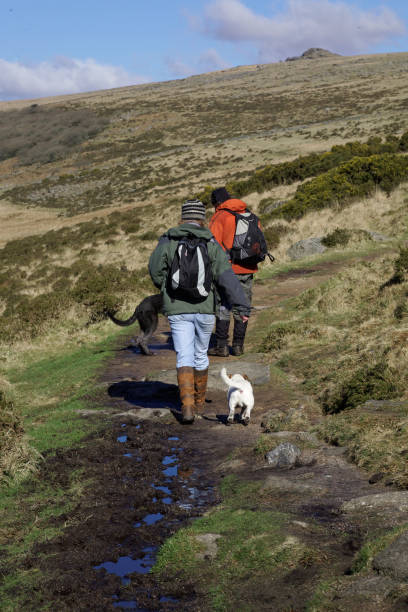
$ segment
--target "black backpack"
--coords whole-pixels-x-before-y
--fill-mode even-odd
[[[194,236],[189,236],[179,240],[167,278],[167,292],[172,299],[180,299],[184,301],[195,303],[203,301],[207,298],[212,286],[212,280],[211,263],[208,253],[207,240],[203,238],[198,238]]]
[[[265,238],[263,233],[259,226],[259,221],[257,216],[252,212],[246,216],[226,208],[223,208],[222,210],[234,215],[236,221],[234,238],[232,246],[229,250],[230,258],[232,263],[247,265],[255,265],[260,262],[264,261],[267,255],[273,261],[273,256],[269,254]]]

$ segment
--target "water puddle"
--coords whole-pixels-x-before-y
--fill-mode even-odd
[[[163,470],[163,474],[166,476],[170,477],[174,477],[177,476],[178,472],[178,466],[176,465]]]
[[[145,553],[141,558],[136,559],[126,556],[119,558],[117,562],[106,562],[94,567],[95,570],[104,569],[110,574],[118,575],[122,580],[122,584],[126,585],[130,583],[130,578],[126,577],[130,574],[135,572],[141,574],[145,574],[149,572],[155,561],[155,557],[156,547],[146,547],[140,552]]]
[[[141,521],[134,523],[133,527],[137,528],[141,527],[143,524],[148,525],[153,525],[161,520],[164,516],[162,513],[158,512],[159,513],[155,513],[147,514]]]
[[[151,485],[154,489],[159,490],[169,495],[171,494],[171,490],[167,487],[163,486],[158,486],[154,484]]]
[[[164,511],[151,512],[153,506],[149,508],[150,512],[133,524],[134,528],[144,528],[147,538],[147,542],[153,543],[147,535],[149,527],[152,527],[152,540],[157,529],[173,530],[183,524],[186,516],[177,516],[182,509],[190,515],[195,508],[211,503],[213,491],[212,486],[205,489],[197,488],[201,485],[199,474],[193,469],[184,470],[180,462],[180,454],[184,450],[178,436],[168,436],[167,454],[157,463],[156,482],[151,482],[150,487],[164,496],[155,495],[151,501],[157,505],[155,509]],[[108,561],[94,567],[95,570],[105,569],[107,573],[119,576],[124,586],[131,584],[131,573],[147,574],[155,563],[157,546],[147,546],[131,553],[137,558],[129,556],[122,556],[115,562]],[[120,600],[117,594],[112,601],[114,608],[135,610],[139,612],[146,612],[144,608],[140,607],[137,600]],[[132,439],[124,431],[133,431],[141,428],[140,423],[136,426],[122,423],[123,435],[117,435],[116,441],[123,444]],[[130,449],[132,452],[123,452],[123,456],[134,461],[144,461],[137,449]],[[167,604],[166,609],[173,604],[177,607],[178,600],[168,596],[162,596],[158,602]],[[160,508],[160,504],[164,504],[166,508]],[[122,450],[129,451],[126,447]],[[180,492],[182,497],[179,502]]]
[[[176,455],[170,455],[163,458],[162,463],[164,465],[170,465],[178,461]]]
[[[138,607],[138,605],[136,601],[117,601],[119,602],[114,602],[113,604],[115,608],[125,609],[129,609],[133,610],[137,612],[148,612],[148,611],[142,608]]]

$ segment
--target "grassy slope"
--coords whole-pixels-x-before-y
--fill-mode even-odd
[[[16,251],[2,274],[0,289],[33,297],[45,294],[60,277],[76,279],[71,267],[92,259],[95,264],[120,266],[125,262],[130,271],[143,269],[157,235],[177,218],[180,199],[203,189],[208,184],[218,185],[249,176],[256,168],[294,158],[300,154],[325,151],[348,140],[400,134],[407,129],[401,92],[406,79],[406,54],[352,58],[331,58],[306,62],[244,67],[172,82],[37,102],[62,109],[87,109],[110,120],[107,127],[79,146],[67,146],[62,158],[23,166],[18,156],[0,161],[0,245],[12,238],[39,235],[38,239]],[[270,329],[270,345],[262,347],[283,369],[303,375],[308,394],[321,387],[333,396],[360,366],[385,358],[406,389],[405,319],[396,320],[392,312],[404,301],[405,285],[390,288],[379,299],[378,287],[392,275],[394,256],[384,254],[380,264],[358,264],[313,295],[304,296],[295,304],[287,304]],[[107,353],[96,353],[100,340],[106,348],[112,340],[107,323],[88,326],[89,304],[78,307],[69,303],[62,308],[64,324],[39,325],[36,338],[20,338],[18,343],[3,347],[1,375],[7,396],[13,397],[19,419],[34,448],[44,453],[78,442],[90,429],[74,416]],[[379,192],[342,210],[334,208],[310,213],[297,221],[280,222],[288,228],[275,251],[281,271],[288,265],[308,265],[287,263],[286,249],[300,238],[327,234],[338,227],[382,231],[393,239],[384,249],[395,249],[406,237],[406,184],[387,196]],[[3,508],[7,516],[6,541],[24,524],[22,536],[9,552],[18,559],[37,537],[52,537],[44,529],[48,499],[65,509],[82,490],[82,475],[72,475],[72,491],[54,491],[45,483],[29,481],[2,491]],[[406,471],[397,455],[406,446],[404,418],[380,424],[373,418],[369,423],[342,414],[329,417],[322,435],[349,444],[355,460],[376,471],[383,441],[399,427],[399,446],[387,465],[396,482],[406,485]],[[288,199],[295,193],[296,185],[280,185],[263,194],[249,194],[245,199],[256,212],[263,198]],[[42,244],[44,231],[73,226],[74,232],[64,244],[41,249],[35,258],[32,249]],[[362,255],[385,247],[356,239],[354,243],[321,259],[348,257],[349,251]],[[122,294],[123,306],[129,309],[150,289],[143,272],[133,294]],[[24,516],[11,516],[17,501],[28,494],[32,505],[45,520],[36,524],[36,510],[24,510]],[[27,102],[0,104],[0,114],[26,107]],[[266,263],[261,276],[272,279],[273,269]],[[226,596],[224,592],[214,592],[214,606]],[[120,209],[122,217],[107,218],[114,208]],[[10,580],[36,580],[21,573]],[[5,296],[0,293],[0,312],[5,311]],[[267,311],[259,324],[269,324]],[[87,228],[77,225],[83,221],[91,222]],[[364,432],[370,432],[369,440],[361,438]]]

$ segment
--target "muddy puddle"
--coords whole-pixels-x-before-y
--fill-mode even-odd
[[[95,576],[102,577],[104,598],[107,594],[103,578],[115,577],[116,581],[110,595],[112,604],[116,609],[147,610],[157,609],[170,610],[180,609],[178,600],[163,593],[151,593],[151,579],[144,587],[142,578],[149,573],[155,562],[157,553],[161,543],[184,524],[203,513],[205,509],[216,501],[214,487],[190,459],[194,452],[183,438],[183,431],[178,435],[169,435],[171,426],[164,427],[159,424],[144,422],[143,424],[121,423],[118,435],[114,434],[114,441],[121,457],[125,459],[131,468],[120,480],[126,487],[133,486],[136,491],[143,492],[143,496],[130,505],[128,510],[133,519],[127,536],[109,542],[110,551],[94,566]],[[164,434],[159,444],[157,430]]]

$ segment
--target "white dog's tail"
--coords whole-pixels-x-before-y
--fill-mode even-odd
[[[221,370],[220,375],[223,380],[228,387],[234,386],[231,380],[228,376],[225,368],[224,366]]]

